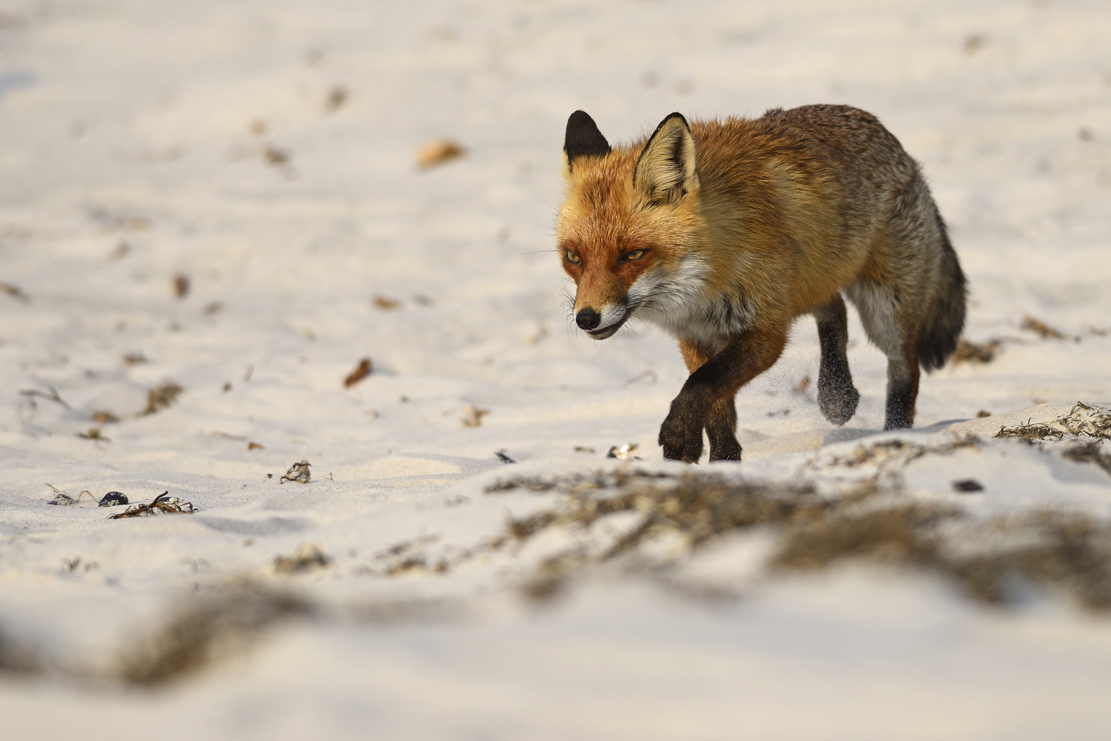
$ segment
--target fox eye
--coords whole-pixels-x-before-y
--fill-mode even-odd
[[[568,249],[565,254],[565,258],[569,263],[577,265],[582,263],[581,257],[575,252]]]
[[[634,261],[639,259],[643,257],[646,253],[646,249],[636,249],[628,253],[623,257],[627,261]]]

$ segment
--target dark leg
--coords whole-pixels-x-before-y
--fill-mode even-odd
[[[918,391],[920,371],[917,353],[913,343],[908,343],[908,348],[902,356],[889,357],[885,423],[884,430],[912,428],[914,422],[916,399]]]
[[[846,354],[848,337],[846,307],[840,294],[836,294],[830,301],[811,312],[817,322],[821,353],[818,384],[818,400],[820,410],[829,421],[838,426],[845,424],[855,413],[860,396],[853,384]]]
[[[709,458],[710,462],[725,460],[740,461],[742,449],[735,435],[737,420],[735,398],[731,396],[715,403],[711,409],[707,422],[706,429],[710,445],[710,453]]]
[[[733,399],[740,387],[771,366],[778,359],[786,342],[786,330],[779,328],[753,328],[734,338],[723,350],[700,366],[691,374],[680,393],[672,402],[671,409],[661,428],[658,440],[666,458],[697,463],[703,448],[702,433],[710,420],[711,411],[718,402]],[[733,433],[735,426],[735,408],[733,415],[725,414],[713,427],[715,436],[728,425],[728,436],[736,446],[735,450],[739,453],[740,448]],[[727,443],[722,455],[731,454],[734,449]],[[681,345],[686,358],[688,348]]]

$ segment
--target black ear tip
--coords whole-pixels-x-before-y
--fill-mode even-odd
[[[663,119],[657,128],[657,131],[662,128],[672,120],[677,119],[682,122],[683,126],[689,130],[689,125],[685,117],[680,112],[673,112]]]
[[[583,125],[596,126],[591,116],[582,110],[575,110],[570,116],[567,123],[568,128],[583,126]]]
[[[611,148],[592,118],[582,110],[577,110],[569,116],[566,129],[564,149],[568,156],[569,161],[581,156],[592,155],[596,156],[608,154]]]

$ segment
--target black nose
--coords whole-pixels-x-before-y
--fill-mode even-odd
[[[597,328],[601,319],[601,315],[597,312],[590,308],[586,308],[579,311],[576,317],[576,322],[579,327],[584,330],[591,330]]]

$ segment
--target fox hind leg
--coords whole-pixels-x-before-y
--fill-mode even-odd
[[[886,410],[884,430],[909,428],[913,426],[920,374],[918,354],[915,344],[918,332],[906,330],[914,325],[908,316],[900,316],[900,305],[897,292],[891,287],[864,281],[859,281],[848,288],[848,295],[857,307],[868,338],[888,357]]]
[[[831,300],[811,311],[817,322],[821,354],[818,383],[818,399],[820,411],[832,423],[839,426],[845,424],[855,413],[860,397],[859,393],[853,384],[846,352],[848,336],[846,307],[840,294],[835,294]]]

